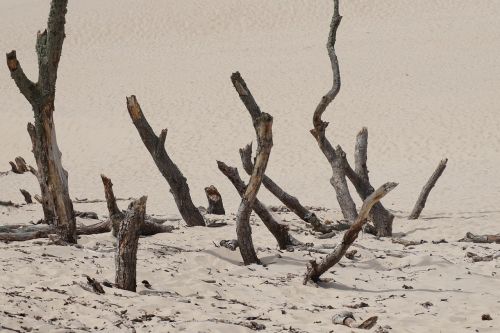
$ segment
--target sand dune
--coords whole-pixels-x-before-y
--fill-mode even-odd
[[[67,18],[67,33],[58,78],[55,120],[65,168],[69,171],[71,197],[103,198],[100,172],[112,177],[118,197],[148,196],[148,211],[159,214],[178,214],[167,186],[142,143],[126,111],[125,96],[135,94],[155,131],[168,127],[167,150],[188,179],[195,205],[207,205],[203,188],[213,183],[221,191],[227,210],[234,213],[239,202],[236,192],[216,167],[216,159],[240,167],[238,149],[255,138],[250,119],[230,83],[230,73],[240,70],[262,109],[274,116],[274,144],[267,173],[307,204],[329,208],[329,219],[341,217],[329,179],[332,173],[309,131],[313,109],[331,85],[331,70],[325,47],[332,8],[331,1],[197,0],[172,1],[88,0],[70,1]],[[498,261],[471,264],[465,258],[461,243],[423,245],[410,249],[366,236],[357,243],[361,258],[333,271],[335,282],[322,288],[301,287],[300,282],[308,256],[304,253],[281,253],[265,248],[273,243],[262,227],[256,227],[256,243],[273,264],[253,270],[238,266],[239,255],[214,248],[212,240],[235,237],[231,226],[218,230],[186,229],[141,240],[138,273],[158,290],[175,294],[151,296],[109,290],[103,297],[81,290],[82,273],[113,280],[112,239],[110,235],[82,237],[83,250],[28,243],[1,245],[3,272],[0,282],[4,308],[0,314],[2,325],[19,328],[23,325],[45,331],[76,329],[122,331],[120,309],[129,308],[125,324],[147,312],[157,316],[136,326],[137,331],[246,332],[246,328],[208,320],[226,318],[234,322],[255,316],[271,331],[279,332],[292,325],[299,332],[351,331],[330,324],[331,313],[347,304],[365,301],[371,306],[355,312],[361,317],[378,314],[382,325],[390,325],[394,332],[498,331]],[[396,213],[395,231],[416,239],[457,241],[466,231],[498,233],[500,181],[497,168],[500,163],[499,108],[500,1],[359,1],[342,2],[343,20],[339,30],[337,48],[343,80],[341,93],[324,115],[330,125],[326,134],[352,158],[355,134],[363,126],[369,127],[369,170],[374,186],[390,180],[401,183],[383,204]],[[37,73],[34,46],[36,31],[45,26],[49,0],[0,1],[0,50],[15,49],[26,73],[34,79]],[[31,109],[11,80],[6,66],[0,66],[1,118],[0,170],[8,170],[7,162],[20,154],[34,165],[26,124],[33,119]],[[448,167],[432,194],[420,221],[412,222],[405,220],[426,180],[442,157],[449,157]],[[0,200],[22,201],[18,188],[39,191],[34,176],[0,175]],[[15,209],[0,208],[0,224],[26,223],[42,217],[39,204]],[[168,244],[201,252],[156,254]],[[251,294],[248,307],[213,298],[220,293],[222,298],[242,300]],[[264,188],[258,196],[269,205],[278,203]],[[105,204],[77,206],[106,214]],[[471,251],[486,254],[499,249],[474,246]],[[400,257],[376,257],[385,250],[404,255]],[[488,312],[494,317],[494,322],[481,321],[481,314]],[[6,315],[5,311],[29,313],[28,317]],[[39,289],[47,287],[64,290],[64,294]],[[428,301],[434,304],[427,310],[419,304]],[[402,290],[402,284],[412,284],[414,290]],[[159,316],[175,318],[173,324]],[[284,218],[298,224],[291,215]],[[316,242],[312,236],[298,235]]]

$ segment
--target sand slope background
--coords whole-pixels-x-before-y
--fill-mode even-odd
[[[230,226],[218,229],[184,228],[180,222],[176,232],[142,239],[139,247],[138,280],[147,279],[158,294],[141,296],[106,288],[106,296],[97,296],[80,288],[86,273],[100,280],[113,280],[113,238],[109,235],[83,236],[79,241],[83,248],[49,246],[46,241],[0,245],[2,306],[0,324],[21,330],[48,331],[125,331],[133,324],[138,332],[246,332],[250,330],[234,323],[254,320],[267,326],[268,331],[317,332],[351,332],[330,323],[331,314],[363,301],[371,306],[355,310],[356,317],[380,316],[380,324],[392,326],[391,332],[497,332],[500,313],[498,286],[498,260],[474,264],[464,257],[467,250],[481,255],[498,254],[498,245],[472,245],[455,242],[467,232],[499,233],[500,155],[499,81],[500,73],[500,3],[496,1],[343,1],[341,12],[344,17],[338,33],[337,48],[343,80],[341,93],[323,117],[331,123],[327,135],[352,157],[355,135],[362,126],[369,127],[369,170],[374,186],[390,180],[401,183],[383,202],[396,216],[394,232],[414,240],[449,240],[449,244],[425,244],[410,249],[364,234],[355,246],[361,256],[324,276],[334,280],[317,288],[301,285],[308,252],[280,253],[258,219],[252,219],[256,246],[269,267],[239,267],[239,254],[216,248],[212,241],[234,238],[234,215],[225,217]],[[249,117],[228,79],[235,69],[242,73],[262,109],[274,116],[274,145],[267,174],[306,204],[326,207],[325,218],[341,218],[333,189],[329,183],[331,171],[309,131],[314,107],[331,85],[331,69],[325,46],[332,10],[331,1],[233,1],[71,0],[67,17],[67,35],[59,70],[55,119],[64,166],[69,172],[71,197],[103,198],[100,172],[112,178],[117,197],[148,195],[148,213],[179,215],[166,185],[130,121],[124,97],[135,93],[153,129],[168,127],[167,150],[188,179],[195,205],[207,205],[203,188],[213,183],[221,190],[228,213],[236,210],[239,200],[231,184],[217,171],[216,158],[240,168],[238,149],[256,137]],[[16,50],[25,72],[36,79],[35,35],[46,23],[49,0],[0,1],[0,50]],[[0,67],[0,170],[8,170],[8,161],[21,154],[34,165],[26,124],[33,118],[29,105],[15,87],[5,65]],[[425,182],[443,156],[449,158],[448,167],[432,193],[421,220],[410,222],[405,219]],[[20,187],[36,193],[40,190],[32,174],[0,176],[0,199],[21,202]],[[26,223],[41,218],[40,204],[15,209],[0,208],[0,224]],[[341,238],[323,241],[301,231],[302,223],[286,213],[280,218],[291,223],[294,235],[302,241],[333,244]],[[74,208],[107,214],[105,204],[79,205]],[[267,204],[277,203],[263,188],[259,196]],[[482,313],[491,313],[494,321],[481,321]],[[132,321],[147,314],[155,314],[150,320]],[[224,318],[234,324],[213,323]]]
[[[59,72],[55,119],[64,165],[70,174],[70,194],[77,197],[103,196],[98,174],[105,173],[113,179],[121,196],[150,195],[150,207],[161,212],[172,212],[175,208],[166,184],[153,164],[127,114],[124,96],[136,93],[154,129],[169,128],[168,151],[187,177],[196,203],[205,204],[203,188],[211,183],[219,187],[229,207],[235,207],[238,201],[230,184],[217,170],[215,160],[220,159],[239,166],[237,149],[255,138],[251,123],[228,78],[234,70],[241,71],[262,108],[274,116],[274,147],[268,173],[307,203],[338,208],[329,181],[330,169],[309,132],[312,113],[319,99],[331,86],[331,73],[325,45],[332,10],[330,1],[195,1],[70,1],[67,19],[67,36]],[[369,165],[374,185],[390,179],[402,184],[386,203],[392,209],[409,211],[422,185],[443,156],[450,158],[449,167],[432,196],[425,213],[496,210],[500,181],[495,172],[499,159],[497,79],[500,75],[500,31],[497,20],[500,9],[499,2],[411,1],[350,1],[342,4],[343,21],[339,31],[337,45],[343,80],[342,93],[324,116],[331,123],[328,133],[333,142],[341,144],[351,157],[356,133],[363,126],[370,128]],[[15,48],[26,72],[35,79],[36,65],[34,46],[36,31],[45,27],[49,1],[20,0],[0,2],[1,49],[8,51]],[[11,82],[6,66],[0,66],[0,90],[3,102],[0,117],[2,139],[1,156],[4,162],[19,154],[31,159],[29,139],[24,127],[33,117],[29,106]]]

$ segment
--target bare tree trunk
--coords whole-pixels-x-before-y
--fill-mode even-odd
[[[61,55],[63,42],[65,37],[65,17],[67,10],[67,0],[52,0],[48,21],[47,29],[37,34],[36,49],[38,57],[39,73],[38,80],[36,84],[29,80],[22,69],[14,50],[7,54],[7,64],[12,77],[20,91],[32,106],[34,112],[35,124],[27,127],[32,140],[34,154],[38,169],[38,179],[40,184],[43,201],[43,207],[46,221],[54,223],[62,240],[69,243],[77,243],[76,226],[72,203],[68,189],[68,176],[61,163],[61,153],[58,147],[53,117],[57,71]]]
[[[264,205],[256,198],[253,204],[252,208],[262,221],[267,228],[273,235],[277,241],[280,249],[285,249],[291,246],[299,245],[300,243],[289,234],[289,229],[287,225],[278,222]],[[236,189],[242,198],[245,193],[247,186],[240,177],[237,169],[232,167],[227,166],[224,162],[217,161],[219,170],[229,179]]]
[[[115,267],[116,273],[115,282],[118,288],[136,292],[136,266],[138,242],[141,226],[144,222],[147,197],[144,196],[139,199],[131,203],[118,233],[118,239],[115,258]]]
[[[201,214],[195,206],[192,201],[187,180],[183,175],[178,167],[169,157],[165,149],[165,142],[167,133],[167,129],[163,129],[159,136],[156,135],[145,117],[135,96],[127,97],[127,106],[129,114],[144,144],[150,153],[156,165],[163,176],[167,181],[177,206],[182,217],[188,226],[204,226],[205,222]]]
[[[323,224],[316,215],[301,204],[297,198],[285,192],[282,188],[266,175],[263,175],[262,184],[274,195],[289,209],[301,219],[311,225],[313,230],[323,233],[331,232],[333,229]],[[253,169],[252,154],[252,144],[247,144],[244,148],[240,149],[240,154],[243,167],[247,174],[251,175]]]
[[[217,189],[214,185],[205,188],[205,191],[209,205],[207,209],[207,214],[225,215],[225,212],[221,195]]]
[[[329,254],[318,264],[314,259],[308,265],[306,274],[304,280],[304,285],[310,280],[317,282],[322,274],[324,273],[340,261],[346,253],[348,249],[357,238],[359,233],[362,229],[368,218],[369,212],[375,203],[379,201],[388,193],[397,186],[397,183],[390,183],[390,182],[383,185],[369,196],[365,200],[357,218],[353,225],[344,234],[342,242],[336,246],[333,252]]]
[[[104,187],[105,196],[108,210],[109,219],[111,223],[111,227],[112,231],[114,237],[117,237],[118,232],[120,224],[124,220],[124,215],[122,211],[118,208],[113,190],[113,185],[110,178],[107,177],[101,173],[101,177]]]
[[[238,71],[231,75],[231,80],[237,93],[251,115],[257,138],[258,145],[254,167],[247,187],[238,210],[236,223],[237,225],[237,235],[239,247],[243,258],[244,264],[247,265],[254,263],[260,263],[254,249],[251,234],[251,228],[249,223],[249,219],[256,196],[261,184],[267,165],[273,142],[272,141],[272,117],[268,114],[262,112],[253,97],[245,82]]]
[[[436,169],[422,189],[418,199],[408,219],[418,219],[421,213],[425,206],[428,197],[432,189],[435,185],[437,181],[443,173],[447,165],[448,158],[444,158],[446,159],[441,160],[439,164]]]

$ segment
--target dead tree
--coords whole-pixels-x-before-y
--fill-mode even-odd
[[[301,219],[312,226],[312,230],[323,233],[328,233],[333,230],[331,227],[324,225],[316,215],[301,204],[297,198],[289,194],[285,191],[270,178],[266,175],[264,175],[261,183],[289,209]],[[250,175],[253,169],[252,154],[252,143],[239,150],[243,167],[246,173]]]
[[[127,97],[127,105],[128,111],[133,123],[138,131],[143,143],[150,153],[156,165],[163,176],[167,181],[177,206],[182,217],[188,226],[204,226],[205,224],[203,217],[192,201],[187,180],[174,162],[170,158],[165,149],[165,142],[167,134],[167,129],[163,129],[159,136],[156,135],[145,117],[135,96]]]
[[[393,183],[389,182],[384,184],[369,196],[365,200],[361,208],[358,216],[353,224],[345,233],[341,243],[336,246],[332,253],[328,254],[319,264],[313,259],[307,266],[307,271],[304,280],[305,285],[310,279],[314,282],[318,282],[321,275],[327,271],[341,260],[344,256],[349,248],[357,238],[359,233],[362,229],[367,220],[370,211],[374,205],[376,203],[381,200],[384,196],[397,186],[397,183]]]
[[[116,271],[115,282],[118,288],[136,292],[136,266],[138,242],[141,226],[144,222],[147,197],[144,196],[130,204],[124,220],[121,224],[118,234],[118,239],[115,257],[115,269]]]
[[[28,204],[32,204],[33,203],[31,195],[27,190],[21,189],[20,190],[20,191],[24,198],[26,203]]]
[[[57,72],[65,36],[65,17],[67,10],[67,0],[52,0],[47,27],[43,32],[38,32],[36,43],[36,50],[38,58],[39,75],[36,83],[32,82],[25,74],[17,58],[16,50],[7,54],[7,65],[12,78],[21,92],[31,105],[34,113],[35,124],[28,124],[28,131],[32,140],[33,150],[38,170],[38,180],[41,188],[43,209],[46,221],[55,225],[62,240],[71,243],[77,243],[76,226],[73,208],[68,189],[68,174],[63,168],[61,161],[61,153],[58,147],[53,117],[56,86]]]
[[[252,210],[256,213],[267,228],[273,235],[277,241],[280,249],[286,249],[291,246],[302,244],[290,235],[288,225],[277,222],[266,206],[259,201],[256,197],[252,207]],[[229,179],[234,186],[241,197],[245,194],[247,186],[240,177],[237,169],[233,167],[227,166],[224,162],[218,161],[217,162],[219,170]]]
[[[443,173],[447,165],[448,158],[444,158],[446,159],[441,160],[439,164],[427,182],[424,186],[412,211],[408,219],[418,219],[421,213],[425,206],[428,197],[431,191],[435,185],[437,181]]]
[[[331,89],[322,98],[315,110],[313,117],[313,128],[311,132],[329,163],[332,170],[332,176],[330,182],[335,189],[338,201],[344,218],[350,221],[354,221],[357,216],[356,207],[349,191],[346,178],[351,181],[362,200],[365,200],[374,190],[373,186],[369,183],[368,172],[366,165],[367,155],[367,145],[368,133],[366,128],[362,129],[357,137],[355,150],[356,166],[354,171],[350,166],[345,153],[340,146],[334,147],[326,137],[325,132],[329,122],[322,121],[322,116],[326,109],[337,96],[341,87],[341,79],[338,59],[335,50],[336,34],[342,18],[339,13],[339,0],[334,0],[334,13],[332,19],[327,45],[327,49],[331,63],[333,75],[333,84]],[[370,214],[370,218],[374,223],[376,230],[378,236],[392,236],[392,224],[394,216],[383,207],[381,203],[377,203]]]
[[[113,190],[113,184],[110,179],[103,174],[101,174],[101,178],[103,183],[105,196],[108,210],[108,217],[111,224],[110,227],[113,233],[113,236],[117,236],[119,228],[120,223],[124,220],[124,213],[118,208]]]
[[[205,191],[206,195],[209,205],[207,209],[207,214],[225,215],[225,212],[223,203],[222,198],[219,192],[215,186],[211,184],[211,186],[205,188]]]

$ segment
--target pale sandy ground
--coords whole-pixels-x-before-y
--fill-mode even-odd
[[[500,3],[496,1],[344,1],[337,45],[343,80],[342,92],[324,116],[331,122],[328,135],[351,155],[355,134],[364,125],[370,130],[369,167],[374,185],[390,180],[401,183],[383,202],[396,213],[395,232],[416,240],[447,240],[449,244],[426,244],[408,248],[364,234],[355,245],[360,257],[325,275],[336,280],[317,288],[300,284],[309,255],[303,252],[280,253],[262,226],[254,226],[254,241],[270,266],[249,268],[240,266],[238,253],[216,248],[212,241],[234,238],[233,217],[226,217],[231,226],[217,229],[181,228],[173,233],[140,239],[138,278],[148,280],[159,295],[140,295],[109,289],[101,296],[85,291],[77,284],[86,281],[82,274],[113,281],[112,237],[108,235],[81,237],[82,248],[50,246],[33,242],[1,245],[0,324],[23,331],[26,326],[42,332],[78,330],[124,331],[133,324],[137,331],[244,332],[247,328],[209,321],[222,318],[236,323],[254,317],[270,331],[351,332],[346,328],[330,324],[332,314],[362,300],[370,307],[353,310],[357,317],[379,316],[379,324],[392,326],[391,332],[499,332],[500,324],[499,262],[471,263],[465,257],[466,251],[492,255],[500,250],[498,245],[479,246],[455,242],[467,232],[500,233],[499,219],[500,107],[498,96],[500,69]],[[169,127],[168,150],[188,179],[195,204],[205,206],[204,187],[214,183],[222,193],[228,212],[235,212],[239,200],[231,184],[216,170],[216,158],[239,167],[237,149],[255,138],[250,120],[228,80],[232,71],[240,70],[263,110],[274,115],[274,143],[268,174],[307,204],[329,208],[324,217],[340,218],[334,192],[328,182],[331,172],[309,131],[314,107],[331,84],[330,64],[324,47],[332,10],[331,1],[236,1],[232,0],[178,1],[87,0],[70,2],[66,38],[59,74],[55,116],[64,165],[70,176],[70,192],[73,197],[103,198],[100,172],[112,177],[118,197],[148,195],[149,213],[177,215],[176,208],[166,186],[126,114],[125,95],[136,94],[153,128]],[[1,0],[0,5],[0,50],[16,49],[25,71],[34,79],[36,71],[35,32],[45,26],[49,1]],[[0,170],[8,170],[7,162],[20,154],[33,164],[25,123],[32,120],[31,109],[10,79],[6,66],[0,66],[0,137]],[[405,220],[421,187],[440,159],[448,156],[449,166],[432,193],[422,219],[412,222]],[[19,187],[38,193],[33,175],[9,175],[0,178],[0,199],[21,202]],[[0,224],[28,223],[42,217],[39,204],[15,209],[0,208]],[[300,232],[296,238],[319,244],[335,244],[339,237],[324,242]],[[76,209],[105,213],[105,204],[77,205]],[[277,203],[264,189],[260,197],[268,204]],[[156,315],[149,321],[131,322],[146,313]],[[480,321],[483,313],[489,313],[494,321]],[[175,252],[167,246],[179,247],[192,252]],[[301,225],[292,215],[283,219]],[[420,304],[428,301],[434,305],[427,309]],[[40,288],[62,289],[62,294]],[[231,298],[248,304],[231,304]]]

